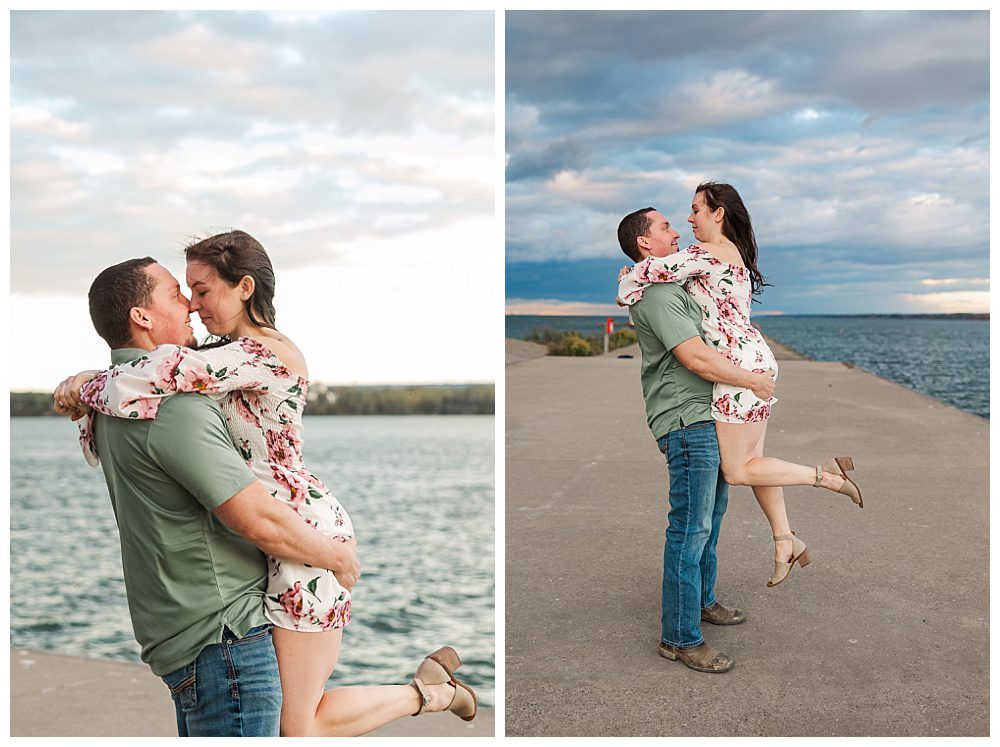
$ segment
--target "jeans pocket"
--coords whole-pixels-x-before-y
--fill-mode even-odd
[[[161,677],[170,690],[172,697],[183,711],[189,711],[197,706],[197,691],[196,662],[191,663]]]
[[[692,431],[701,430],[706,428],[713,427],[714,429],[714,420],[707,421],[699,421],[692,424],[684,427],[684,430],[689,432]]]
[[[271,635],[272,625],[266,624],[250,629],[243,638],[238,638],[230,631],[228,627],[224,629],[224,637],[228,638],[232,634],[230,646],[235,646],[259,641]]]

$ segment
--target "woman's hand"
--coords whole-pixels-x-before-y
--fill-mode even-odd
[[[751,383],[749,387],[758,398],[766,402],[772,397],[775,390],[775,372],[772,370],[761,373],[750,373]]]
[[[338,567],[329,569],[335,572],[338,583],[348,591],[352,591],[361,575],[361,566],[356,549],[356,542],[355,538],[333,537],[340,549],[339,553],[342,557],[338,559]]]
[[[79,373],[66,379],[58,385],[53,394],[54,410],[59,414],[69,416],[74,421],[84,417],[90,412],[91,408],[82,401],[80,395],[81,388],[95,377],[100,371],[93,370]]]

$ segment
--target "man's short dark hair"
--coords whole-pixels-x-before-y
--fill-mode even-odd
[[[637,244],[637,238],[647,235],[652,221],[646,216],[657,209],[651,207],[647,207],[629,214],[623,218],[618,228],[618,239],[623,252],[634,262],[642,261],[643,257]]]
[[[147,306],[156,283],[147,273],[145,268],[157,262],[152,257],[131,259],[105,269],[93,281],[88,294],[90,316],[96,331],[107,343],[112,350],[130,345],[132,338],[129,316],[131,308]]]

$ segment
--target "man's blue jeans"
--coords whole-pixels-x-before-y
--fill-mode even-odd
[[[713,605],[717,565],[716,548],[723,518],[728,502],[728,486],[722,477],[718,443],[714,421],[698,421],[657,439],[660,450],[666,455],[670,478],[668,523],[664,548],[664,566],[662,590],[661,641],[684,649],[703,643],[701,631],[701,609]]]
[[[223,643],[206,646],[193,662],[162,677],[170,690],[175,706],[179,736],[278,736],[282,701],[279,673],[271,633],[271,624],[252,628],[241,640],[226,627],[223,631]]]

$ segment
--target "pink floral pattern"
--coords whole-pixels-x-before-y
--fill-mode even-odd
[[[693,245],[686,250],[664,257],[649,257],[638,263],[619,283],[619,296],[626,305],[630,306],[639,301],[644,291],[651,283],[670,282],[682,283],[684,288],[701,307],[706,342],[742,368],[757,372],[772,370],[776,372],[778,367],[772,352],[757,329],[750,323],[751,287],[749,273],[744,267],[726,263],[699,246]],[[770,416],[772,405],[778,401],[774,396],[766,402],[757,398],[751,390],[715,383],[713,389],[712,415],[715,420],[739,423],[764,421]]]
[[[323,483],[303,466],[301,450],[302,414],[309,382],[291,373],[263,342],[246,337],[223,346],[201,350],[171,345],[162,346],[135,360],[124,363],[98,375],[82,389],[82,399],[96,411],[110,416],[143,419],[154,419],[161,400],[178,392],[195,392],[214,397],[219,403],[235,446],[254,474],[276,498],[293,508],[306,524],[328,536],[345,541],[355,533],[349,515]],[[350,619],[351,594],[339,584],[333,572],[268,556],[269,571],[264,611],[275,626],[296,630],[321,631],[346,626]],[[99,463],[91,415],[80,421],[80,440],[86,460],[95,466]]]

